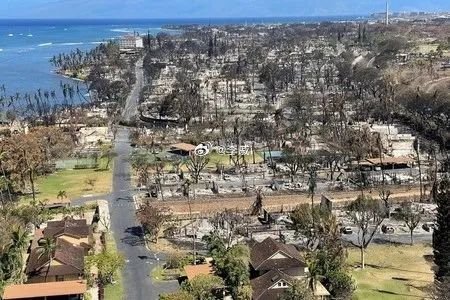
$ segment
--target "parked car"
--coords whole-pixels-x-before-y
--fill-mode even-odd
[[[394,227],[390,225],[383,224],[381,228],[381,231],[385,234],[393,234],[395,231]]]
[[[290,189],[291,187],[291,183],[287,182],[286,181],[283,185],[284,188],[286,189]]]
[[[428,232],[432,231],[430,230],[432,229],[434,230],[436,226],[435,227],[435,223],[431,222],[426,222],[422,225],[422,229]]]
[[[340,230],[341,234],[346,234],[346,235],[354,233],[353,232],[353,231],[351,227],[347,226],[343,227],[341,227]]]

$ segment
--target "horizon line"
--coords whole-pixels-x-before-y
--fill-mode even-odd
[[[197,19],[243,19],[247,18],[251,19],[264,18],[302,18],[325,17],[358,17],[369,16],[373,13],[366,13],[362,14],[346,14],[314,15],[292,16],[229,16],[231,17],[225,16],[199,17],[135,17],[137,18],[127,17],[124,18],[120,17],[87,17],[89,18],[81,17],[59,18],[52,17],[50,18],[37,18],[7,17],[0,17],[0,20],[165,20],[169,19],[174,20]]]
[[[57,21],[64,20],[135,20],[198,20],[221,19],[258,19],[277,18],[281,19],[286,18],[308,18],[331,17],[366,17],[385,12],[381,10],[379,11],[354,14],[334,14],[312,15],[302,15],[280,16],[208,16],[188,17],[190,16],[182,17],[173,16],[167,17],[114,17],[116,16],[108,17],[61,17],[63,18],[55,17],[0,17],[0,20],[13,20],[36,21],[49,21],[53,20]],[[413,13],[424,12],[429,14],[438,13],[450,13],[450,10],[436,10],[432,11],[426,10],[412,10],[408,11],[392,11],[389,13]]]

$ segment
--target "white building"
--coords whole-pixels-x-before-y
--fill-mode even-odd
[[[143,39],[143,38],[139,36],[127,35],[122,37],[121,37],[119,41],[119,46],[121,50],[132,49],[140,48],[144,48]]]
[[[413,145],[416,138],[412,135],[408,133],[400,133],[400,129],[398,125],[394,124],[389,126],[375,124],[370,127],[370,131],[376,133],[374,132],[381,134],[384,149],[387,150],[388,154],[394,157],[414,156],[415,154]]]

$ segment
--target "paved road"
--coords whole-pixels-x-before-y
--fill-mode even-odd
[[[178,282],[158,283],[153,283],[149,276],[151,269],[163,262],[156,259],[161,255],[149,251],[145,246],[143,241],[141,228],[135,218],[135,208],[131,190],[130,165],[128,160],[131,149],[128,140],[128,131],[122,127],[118,133],[115,148],[117,154],[114,165],[113,182],[113,191],[109,198],[109,208],[111,216],[111,226],[119,251],[123,253],[127,262],[124,271],[125,299],[130,300],[149,300],[158,299],[159,293],[175,290],[178,286]]]
[[[144,85],[143,62],[143,58],[141,58],[136,62],[135,69],[136,81],[132,89],[132,90],[127,99],[122,115],[124,121],[128,122],[138,115],[139,96],[142,89]]]
[[[88,202],[94,202],[98,200],[107,200],[111,197],[110,196],[109,194],[104,194],[102,195],[96,195],[84,197],[77,198],[75,199],[71,199],[71,205],[74,206],[81,206],[87,203]]]
[[[410,234],[406,232],[398,232],[391,234],[385,234],[378,231],[374,236],[373,243],[378,244],[387,244],[391,243],[396,244],[410,244]],[[414,242],[421,243],[432,243],[432,232],[427,233],[422,231],[413,234],[413,238]],[[358,245],[358,233],[357,235],[358,229],[351,226],[354,234],[346,235],[342,235],[343,240],[350,242],[352,241]]]

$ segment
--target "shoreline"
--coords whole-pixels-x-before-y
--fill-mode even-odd
[[[86,81],[86,79],[81,78],[77,76],[73,76],[70,72],[71,71],[64,71],[57,69],[56,69],[51,72],[57,75],[67,79],[70,79],[76,81],[85,83]]]

